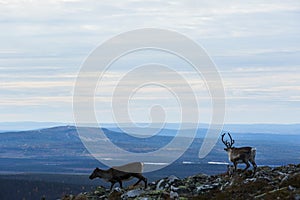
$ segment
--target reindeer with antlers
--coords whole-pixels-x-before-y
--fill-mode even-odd
[[[224,141],[224,136],[227,134],[225,133],[223,134],[222,135],[222,141],[225,145],[227,147],[223,149],[228,153],[229,161],[233,162],[234,166],[234,171],[236,171],[237,165],[239,163],[244,163],[246,164],[246,168],[242,171],[246,171],[250,166],[249,161],[253,166],[253,170],[254,170],[253,174],[255,174],[257,166],[255,162],[256,150],[255,148],[251,147],[241,147],[239,148],[233,147],[234,141],[231,136],[229,132],[228,135],[230,139],[230,142],[226,141]]]

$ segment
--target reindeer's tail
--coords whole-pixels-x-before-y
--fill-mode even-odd
[[[256,154],[256,148],[252,148],[251,151],[251,156],[253,160],[255,160]]]

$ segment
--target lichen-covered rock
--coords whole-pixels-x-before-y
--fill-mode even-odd
[[[171,191],[170,194],[170,199],[175,200],[179,199],[179,194],[176,192]]]
[[[107,190],[107,189],[101,186],[98,186],[93,193],[98,196],[102,196],[102,195],[106,194]]]
[[[125,193],[122,195],[121,194],[121,199],[127,199],[131,198],[138,197],[145,192],[141,189],[133,189],[135,190],[130,190]]]
[[[163,179],[161,179],[161,181],[160,179],[156,185],[156,190],[163,190],[164,189],[166,185],[166,181]]]
[[[181,185],[183,186],[179,186],[177,191],[175,191],[179,194],[186,194],[191,193],[191,191],[189,187],[185,185]]]
[[[76,200],[88,200],[87,196],[84,194],[79,194],[73,199]]]
[[[175,181],[180,180],[179,178],[173,175],[172,175],[167,178],[168,184],[173,184]]]
[[[121,196],[123,193],[121,189],[119,188],[115,188],[110,194],[109,192],[108,199],[109,200],[121,200],[122,199]]]

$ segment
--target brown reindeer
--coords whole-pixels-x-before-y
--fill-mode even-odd
[[[92,173],[89,177],[91,179],[97,178],[97,177],[105,180],[106,181],[111,183],[111,185],[110,189],[111,191],[117,181],[122,189],[123,185],[122,187],[122,181],[125,180],[129,180],[133,178],[138,178],[138,181],[133,185],[135,186],[141,182],[142,180],[145,184],[145,190],[147,186],[147,179],[141,174],[143,166],[143,163],[139,162],[133,162],[135,163],[130,163],[126,165],[115,167],[113,167],[107,170],[102,170],[97,167]]]
[[[232,138],[230,134],[231,133],[228,133],[229,139],[230,137],[230,142],[226,141],[224,141],[224,137],[226,133],[225,133],[223,134],[222,135],[222,141],[225,145],[227,147],[223,149],[228,153],[228,155],[229,161],[233,162],[234,166],[234,171],[236,171],[238,162],[239,163],[244,163],[246,164],[246,168],[242,171],[246,171],[250,166],[249,161],[253,166],[254,171],[253,174],[255,174],[257,166],[255,162],[256,150],[255,148],[251,147],[242,147],[238,148],[231,146],[233,145],[235,141]]]

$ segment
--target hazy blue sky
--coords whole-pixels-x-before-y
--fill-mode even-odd
[[[78,72],[82,63],[92,50],[104,41],[120,33],[134,29],[151,27],[174,30],[186,35],[204,47],[216,64],[224,82],[226,97],[226,123],[299,123],[300,113],[300,1],[212,1],[168,1],[149,1],[129,0],[121,1],[47,0],[43,1],[33,0],[0,0],[0,96],[0,121],[54,121],[73,122],[72,103],[73,86]],[[166,93],[152,87],[142,93],[136,97],[136,105],[132,109],[137,111],[132,117],[136,119],[147,120],[148,107],[152,97],[156,103],[168,106],[171,112],[170,121],[177,121],[178,117],[171,117],[176,114],[176,102],[168,97]],[[102,88],[106,93],[103,98],[99,98],[96,105],[99,119],[103,121],[111,121],[109,104],[110,100],[104,98],[111,91],[110,82],[118,80],[121,72],[117,69],[110,72],[105,79],[107,85]],[[195,86],[195,90],[199,89],[199,107],[201,111],[201,122],[209,122],[209,100],[205,95],[205,88],[199,78],[189,75],[190,83]],[[145,59],[140,54],[119,62],[119,68],[130,64],[151,61],[151,55],[158,60],[168,60],[168,55],[159,57],[150,52]],[[180,60],[176,63],[183,74],[189,74],[185,67],[180,68]],[[174,64],[176,59],[171,60]]]

